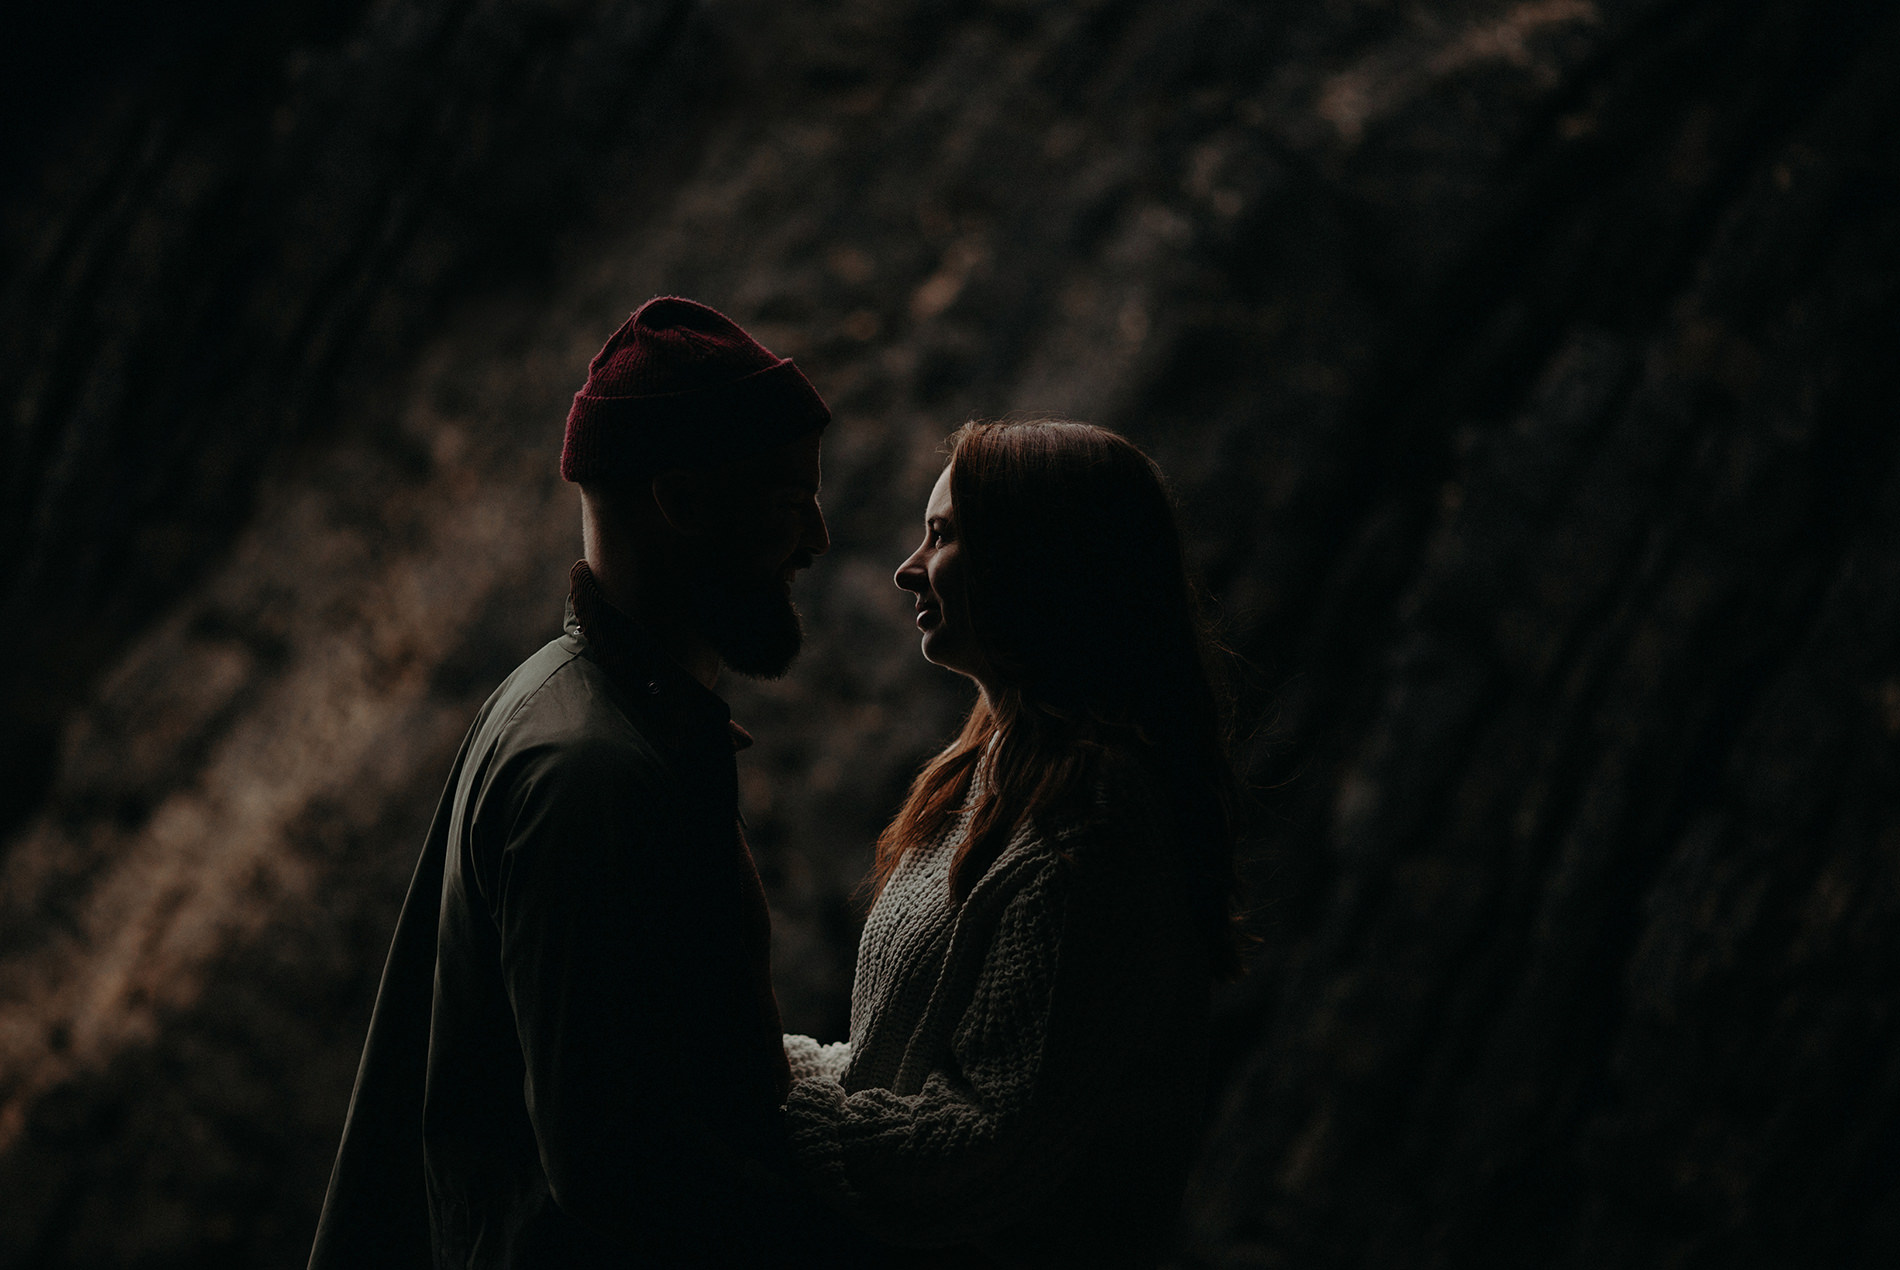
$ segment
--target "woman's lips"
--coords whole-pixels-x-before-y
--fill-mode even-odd
[[[939,611],[935,606],[919,607],[916,614],[915,623],[920,630],[928,631],[939,625],[940,617]]]

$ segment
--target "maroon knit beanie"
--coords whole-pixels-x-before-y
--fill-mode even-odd
[[[646,301],[610,338],[589,364],[588,376],[569,412],[559,471],[569,483],[646,477],[671,468],[703,467],[789,441],[828,423],[830,410],[789,358],[778,358],[728,318],[710,307],[677,296]]]

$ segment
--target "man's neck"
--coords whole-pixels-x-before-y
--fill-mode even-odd
[[[678,595],[660,594],[655,587],[641,585],[643,575],[628,562],[617,560],[612,553],[602,551],[597,543],[589,543],[584,557],[602,594],[615,609],[645,630],[664,653],[709,690],[714,686],[721,663],[719,656],[689,620]]]

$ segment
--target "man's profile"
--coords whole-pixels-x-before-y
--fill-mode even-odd
[[[492,1267],[801,1264],[843,1233],[782,1181],[783,1134],[777,1116],[790,1080],[769,976],[767,904],[738,820],[734,751],[749,742],[711,686],[721,664],[761,677],[784,672],[802,639],[790,581],[829,545],[818,498],[820,434],[830,412],[800,372],[711,308],[670,296],[643,304],[597,354],[569,415],[560,471],[582,489],[584,559],[573,566],[564,633],[518,666],[478,713],[447,782],[391,946],[310,1263],[317,1270],[403,1264]]]

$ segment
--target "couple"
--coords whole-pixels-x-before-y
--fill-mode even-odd
[[[800,372],[713,309],[670,296],[644,304],[595,357],[568,418],[560,472],[580,486],[585,559],[573,566],[565,634],[525,661],[484,705],[463,745],[432,825],[390,951],[310,1263],[314,1270],[374,1267],[1152,1266],[1165,1248],[1200,1120],[1213,979],[1234,965],[1229,772],[1172,509],[1154,464],[1118,435],[1077,423],[971,424],[962,429],[924,510],[924,539],[895,575],[915,601],[924,657],[972,679],[978,695],[960,735],[925,766],[875,850],[876,898],[862,935],[847,1041],[782,1035],[769,974],[769,912],[737,810],[735,752],[750,742],[712,688],[721,666],[755,677],[782,674],[802,642],[790,582],[829,546],[818,496],[825,405]]]

